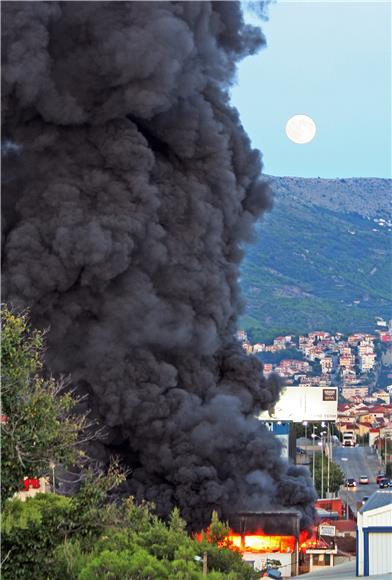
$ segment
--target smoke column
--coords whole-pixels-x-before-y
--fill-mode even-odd
[[[156,501],[158,514],[166,515],[175,504],[194,529],[206,525],[214,508],[224,515],[235,509],[257,509],[289,506],[301,509],[303,526],[312,522],[314,491],[305,470],[288,466],[279,458],[280,444],[254,417],[278,398],[279,385],[276,379],[263,379],[261,363],[245,354],[235,339],[236,321],[241,305],[238,281],[241,246],[251,239],[254,221],[270,204],[268,193],[260,181],[261,163],[259,152],[252,150],[237,113],[230,105],[228,93],[240,59],[258,50],[265,42],[260,30],[244,23],[239,3],[228,2],[4,2],[3,7],[3,138],[6,144],[3,161],[4,187],[4,298],[14,306],[31,306],[34,325],[49,329],[48,365],[53,373],[71,373],[74,383],[88,395],[92,412],[107,428],[107,440],[95,444],[96,457],[120,453],[132,468],[128,489],[138,497]]]

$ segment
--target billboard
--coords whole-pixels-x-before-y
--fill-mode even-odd
[[[319,534],[325,536],[335,537],[336,533],[336,527],[331,525],[320,525],[319,528]]]
[[[280,397],[275,406],[270,412],[266,411],[262,412],[259,418],[264,421],[273,420],[298,422],[309,421],[335,421],[337,417],[337,413],[338,395],[336,387],[313,387],[287,386],[282,389]]]

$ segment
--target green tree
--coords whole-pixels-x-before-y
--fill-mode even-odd
[[[48,474],[50,462],[66,465],[75,463],[82,455],[78,445],[81,433],[88,427],[86,416],[73,414],[77,400],[72,392],[66,389],[64,381],[44,376],[43,356],[44,352],[44,334],[30,327],[27,312],[17,315],[3,305],[2,312],[2,337],[1,350],[2,372],[1,412],[2,450],[2,502],[13,495],[19,489],[24,477],[40,477]]]
[[[59,580],[65,578],[72,580],[90,580],[103,577],[121,580],[128,578],[198,580],[202,579],[202,556],[207,553],[209,577],[213,580],[254,580],[260,576],[243,561],[240,553],[221,544],[227,530],[215,514],[211,525],[214,530],[209,541],[205,535],[201,542],[188,535],[178,510],[174,510],[167,524],[153,514],[148,504],[136,505],[131,497],[119,502],[102,504],[103,495],[111,485],[118,483],[118,470],[114,467],[108,475],[103,475],[93,480],[87,479],[80,493],[72,497],[65,497],[53,494],[40,494],[24,502],[17,500],[7,502],[2,514],[3,576],[5,580],[16,580],[30,577],[36,580]],[[218,542],[213,544],[211,537]],[[98,486],[98,492],[93,491]]]
[[[224,527],[215,514],[212,524],[215,528],[213,534],[219,544],[212,543],[210,534],[205,534],[201,542],[189,536],[185,530],[185,523],[181,518],[178,510],[174,509],[167,524],[151,513],[147,506],[137,506],[128,499],[120,510],[124,517],[122,521],[106,527],[99,538],[86,549],[79,539],[64,542],[56,549],[52,571],[52,579],[63,578],[90,580],[107,576],[113,580],[131,578],[202,580],[202,556],[207,553],[208,569],[208,577],[217,580],[254,580],[260,576],[243,561],[240,553],[229,549],[222,545]]]
[[[326,494],[328,487],[328,464],[327,466],[328,458],[323,455],[323,470],[322,469],[322,454],[318,451],[315,455],[315,487],[320,498],[321,496],[321,492],[322,470],[323,472],[324,488],[324,495]],[[338,465],[333,462],[330,462],[329,490],[333,493],[337,493],[341,485],[343,485],[345,480],[344,474]]]
[[[106,474],[89,472],[84,475],[84,481],[78,494],[68,497],[50,493],[37,495],[24,501],[17,499],[5,503],[2,513],[1,541],[2,545],[2,571],[4,580],[31,577],[37,580],[55,577],[51,570],[56,550],[63,542],[67,548],[74,539],[80,549],[78,566],[86,560],[83,551],[91,550],[106,529],[122,525],[131,527],[131,520],[134,519],[134,529],[140,529],[140,521],[148,522],[144,507],[138,508],[130,498],[120,506],[106,501],[108,492],[124,481],[125,474],[116,461],[113,461]],[[75,557],[75,550],[68,549],[66,556]],[[69,568],[76,567],[75,561]],[[65,575],[66,579],[73,576]]]
[[[39,580],[47,578],[50,557],[52,553],[59,543],[63,541],[69,531],[69,525],[73,510],[72,499],[54,494],[39,494],[24,502],[17,500],[6,502],[2,515],[2,577],[6,580],[17,580],[29,577]]]

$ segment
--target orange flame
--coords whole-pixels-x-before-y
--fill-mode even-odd
[[[274,536],[265,535],[261,530],[254,534],[247,534],[243,535],[237,534],[231,532],[227,537],[228,543],[242,552],[256,552],[260,553],[285,552],[293,552],[295,548],[295,536],[290,536],[272,535]]]
[[[220,545],[236,551],[244,552],[265,553],[287,553],[294,552],[296,540],[295,536],[272,535],[267,535],[261,528],[255,533],[246,533],[242,535],[231,531]],[[323,541],[317,539],[315,532],[310,536],[306,529],[300,532],[298,544],[301,551],[304,551],[309,548],[314,548],[325,547]],[[199,533],[194,535],[198,542],[202,540],[203,534]],[[204,536],[210,541],[208,529]]]

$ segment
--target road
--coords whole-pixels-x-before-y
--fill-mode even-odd
[[[379,488],[375,481],[380,469],[380,465],[377,457],[370,448],[357,446],[352,448],[346,447],[335,447],[333,450],[333,459],[342,469],[347,478],[353,477],[357,482],[357,488],[342,489],[339,493],[345,503],[348,495],[348,504],[356,514],[357,504],[364,496],[369,496]],[[359,479],[361,475],[367,475],[369,478],[369,485],[359,485]],[[342,462],[342,457],[348,460]]]
[[[355,573],[355,557],[351,561],[341,564],[339,564],[331,568],[329,567],[296,577],[305,580],[359,580]],[[371,575],[371,580],[390,580],[391,574]]]

